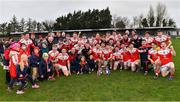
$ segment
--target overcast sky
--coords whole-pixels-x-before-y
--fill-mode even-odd
[[[180,0],[0,0],[0,23],[9,21],[12,17],[14,14],[19,19],[23,18],[28,19],[26,18],[31,18],[36,20],[39,21],[50,20],[54,20],[58,17],[62,15],[66,14],[75,10],[79,10],[86,11],[89,9],[95,9],[93,8],[99,9],[103,9],[107,7],[109,7],[112,15],[123,16],[129,17],[131,20],[133,16],[137,16],[142,13],[146,15],[149,9],[150,4],[151,5],[155,8],[158,2],[161,2],[167,6],[168,11],[168,15],[173,18],[176,22],[177,26],[180,27]]]

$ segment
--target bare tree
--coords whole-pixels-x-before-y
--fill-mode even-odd
[[[154,11],[152,5],[150,5],[149,11],[147,15],[147,18],[149,26],[152,27],[154,26],[155,19],[154,15]]]
[[[135,16],[133,18],[133,24],[132,24],[134,28],[138,26],[139,22],[138,23],[138,18],[139,17]]]
[[[19,25],[19,30],[20,32],[24,32],[25,30],[25,20],[26,19],[22,18]]]
[[[162,26],[162,22],[163,20],[166,16],[167,12],[166,5],[163,4],[159,2],[156,8],[156,13],[157,13],[156,17],[157,15],[156,19],[157,18],[156,22],[156,26],[159,27],[160,27]]]
[[[54,23],[56,23],[52,20],[45,20],[43,23],[42,21],[43,29],[47,31],[52,31],[54,26]]]
[[[140,28],[142,28],[142,26],[143,14],[140,14],[138,18],[139,29]]]

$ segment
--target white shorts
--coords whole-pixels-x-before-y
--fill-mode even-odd
[[[115,61],[114,64],[116,67],[119,63],[119,61]]]
[[[130,63],[133,64],[135,64],[140,61],[138,60],[140,59],[136,60]]]
[[[170,67],[171,64],[173,64],[173,62],[170,62],[166,64],[161,66],[160,71],[161,69],[161,72],[167,71]]]
[[[107,66],[109,61],[104,61],[104,66]]]
[[[68,67],[64,66],[58,64],[58,68],[62,70],[67,70],[67,68]]]
[[[131,60],[127,60],[129,61],[124,61],[124,65],[126,65],[130,66],[131,64]]]

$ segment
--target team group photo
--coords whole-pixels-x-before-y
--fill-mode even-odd
[[[178,67],[180,67],[179,60],[180,39],[179,41],[180,28],[179,22],[180,2],[177,0],[128,0],[99,0],[95,1],[83,0],[51,0],[29,0],[25,1],[17,0],[0,0],[0,13],[0,71],[0,101],[176,101],[180,100],[179,96],[180,72]]]

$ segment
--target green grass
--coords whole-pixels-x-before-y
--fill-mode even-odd
[[[98,101],[116,101],[125,100],[129,101],[133,100],[134,101],[139,100],[153,101],[151,100],[158,101],[165,101],[176,100],[176,101],[180,100],[180,69],[179,71],[180,63],[180,59],[179,55],[180,51],[180,40],[173,40],[173,44],[175,49],[177,53],[177,57],[174,58],[175,63],[176,67],[175,77],[173,81],[168,81],[167,78],[163,78],[161,77],[157,80],[153,80],[153,75],[149,75],[147,78],[143,76],[143,73],[135,73],[128,71],[113,71],[109,77],[102,76],[98,78],[95,73],[83,75],[73,75],[69,77],[61,77],[55,81],[47,81],[39,83],[41,87],[39,88],[41,89],[32,89],[30,88],[25,91],[25,94],[21,95],[17,95],[14,89],[14,91],[10,93],[6,91],[7,87],[4,83],[5,78],[5,74],[4,70],[0,69],[0,101],[10,101],[15,100],[20,101],[24,100],[43,101],[69,101],[73,100],[78,101],[87,101],[91,100]]]

